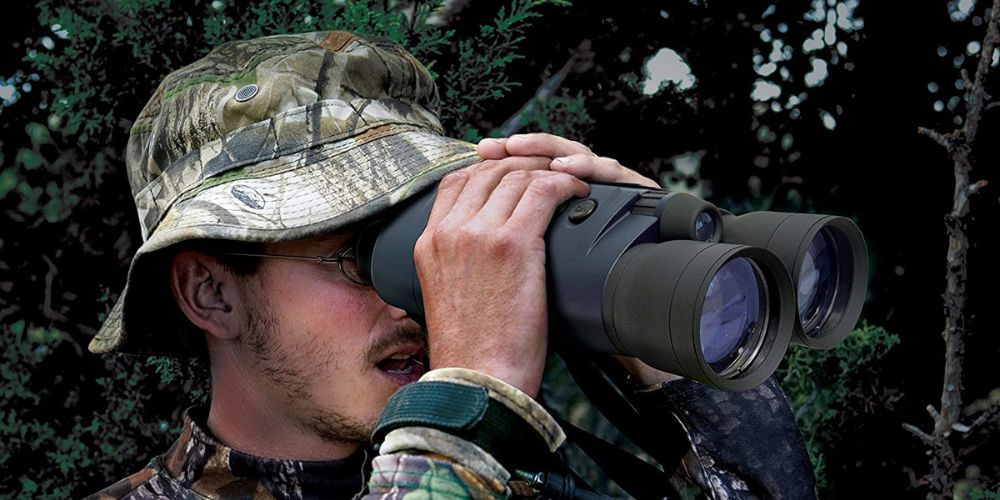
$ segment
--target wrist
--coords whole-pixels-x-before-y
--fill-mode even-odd
[[[390,399],[373,435],[373,442],[380,443],[379,453],[383,455],[408,450],[416,450],[447,456],[462,462],[463,457],[481,466],[483,456],[497,459],[505,467],[519,468],[538,464],[557,449],[565,437],[555,420],[536,402],[509,384],[483,373],[461,368],[448,368],[429,371],[417,382],[403,387]],[[444,437],[444,433],[451,436],[462,441]]]
[[[493,362],[487,363],[452,362],[445,360],[439,363],[435,359],[432,354],[431,358],[432,370],[456,368],[478,372],[500,381],[535,399],[539,392],[541,384],[540,369],[538,369],[539,375],[528,374],[528,370],[507,364]]]
[[[545,360],[545,346],[541,347],[540,353],[528,353],[516,351],[506,347],[490,349],[483,345],[435,350],[432,342],[430,356],[432,370],[455,368],[470,370],[488,375],[513,387],[532,398],[536,398],[540,390]]]

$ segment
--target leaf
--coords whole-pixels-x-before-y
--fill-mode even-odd
[[[32,144],[35,150],[39,149],[40,145],[53,144],[53,141],[48,127],[40,123],[33,122],[26,125],[25,129],[30,138]]]
[[[14,163],[22,166],[27,170],[34,170],[41,166],[44,162],[44,159],[41,154],[36,151],[24,148],[21,148],[18,153]]]
[[[19,179],[14,168],[8,168],[0,172],[0,200],[4,199],[9,193],[15,189],[19,182]]]
[[[25,320],[18,320],[10,325],[10,330],[14,335],[20,335],[24,332],[26,324]]]
[[[38,489],[38,484],[34,481],[25,477],[20,478],[22,486],[23,491],[27,493],[35,493]]]

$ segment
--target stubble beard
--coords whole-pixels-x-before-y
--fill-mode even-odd
[[[285,346],[276,341],[282,334],[280,321],[264,300],[254,299],[254,306],[248,311],[245,338],[248,349],[256,356],[255,366],[276,390],[289,411],[286,412],[300,429],[313,434],[325,441],[334,444],[362,444],[369,440],[376,423],[376,419],[359,419],[315,403],[313,388],[321,382],[325,367],[336,362],[329,347],[313,345],[309,341],[305,345]],[[317,359],[308,359],[317,353],[323,354]],[[310,335],[309,340],[317,338]]]

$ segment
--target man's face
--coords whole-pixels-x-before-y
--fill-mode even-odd
[[[264,257],[258,274],[243,281],[245,326],[241,342],[242,353],[252,377],[260,382],[261,389],[290,422],[331,442],[361,442],[368,438],[389,397],[402,385],[414,381],[423,374],[427,350],[425,332],[402,311],[384,303],[372,288],[352,283],[341,271],[338,265]],[[266,245],[264,253],[303,256],[333,256],[349,242],[348,234]]]

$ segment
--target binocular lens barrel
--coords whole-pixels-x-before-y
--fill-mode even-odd
[[[793,342],[813,348],[828,349],[835,347],[851,332],[860,314],[867,286],[867,252],[861,232],[851,220],[843,217],[811,214],[793,214],[774,212],[752,212],[744,215],[724,217],[724,242],[757,246],[767,249],[779,257],[796,285],[796,305],[798,314]]]
[[[763,278],[753,262],[744,257],[737,257],[723,265],[712,278],[704,298],[699,326],[701,350],[705,360],[713,370],[722,375],[737,371],[753,354],[760,343],[762,326],[767,316],[765,305],[769,298],[765,296],[765,287]]]
[[[817,331],[819,327],[825,323],[832,313],[835,300],[839,290],[840,275],[838,262],[839,258],[834,238],[829,229],[822,229],[813,238],[799,268],[797,288],[797,303],[799,316],[803,331],[808,335]]]
[[[687,240],[677,240],[662,243],[638,245],[625,253],[610,274],[604,297],[606,325],[604,329],[618,352],[636,356],[656,368],[731,390],[746,390],[760,384],[774,371],[787,349],[794,322],[794,298],[792,284],[780,261],[771,253],[754,247]]]

